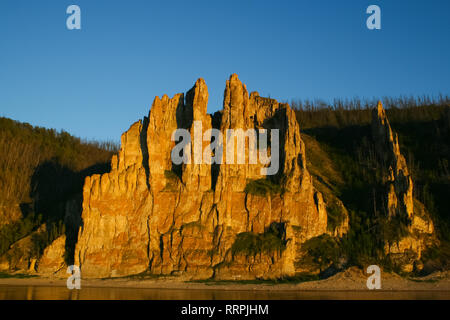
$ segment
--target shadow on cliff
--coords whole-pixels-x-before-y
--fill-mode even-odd
[[[148,190],[150,190],[149,177],[150,174],[149,169],[149,158],[147,134],[148,130],[149,123],[149,119],[148,117],[144,117],[141,133],[140,131],[140,145],[142,153],[142,165],[145,171],[146,177],[146,182]]]
[[[193,123],[193,102],[194,96],[195,86],[189,90],[186,94],[185,98],[186,102],[182,99],[179,100],[176,110],[176,115],[177,129],[183,129],[190,130]],[[172,170],[178,177],[182,181],[183,164],[177,165],[172,162]],[[184,156],[181,153],[180,156]]]
[[[381,194],[380,192],[376,192],[379,187],[377,181],[376,172],[379,168],[374,167],[373,143],[370,125],[352,125],[342,128],[332,126],[328,126],[305,129],[300,133],[310,136],[318,142],[333,164],[335,170],[339,172],[345,182],[334,186],[334,190],[345,205],[351,209],[372,213],[374,206],[373,201],[374,193]],[[308,146],[306,145],[307,153],[306,155],[312,166],[320,167],[320,159],[315,159],[313,151],[308,153]],[[321,177],[315,177],[319,182]]]
[[[100,163],[89,167],[80,171],[75,171],[59,163],[57,159],[53,159],[44,162],[36,168],[31,178],[30,185],[30,193],[31,203],[22,203],[20,206],[24,217],[32,213],[37,217],[36,222],[37,226],[45,223],[47,228],[47,235],[45,239],[40,239],[41,243],[39,245],[41,252],[57,237],[64,234],[66,235],[66,245],[65,260],[69,265],[73,264],[75,244],[77,240],[79,227],[83,225],[81,216],[83,199],[82,192],[85,177],[95,174],[101,174],[110,171],[110,163]]]
[[[280,185],[284,182],[282,180],[284,177],[285,166],[286,152],[285,147],[290,147],[285,145],[286,134],[286,130],[288,127],[288,121],[287,110],[284,108],[278,108],[272,117],[267,119],[263,121],[262,125],[263,129],[267,129],[267,147],[272,150],[272,142],[271,130],[275,129],[279,129],[279,167],[278,172],[274,175],[266,177],[275,184]],[[257,139],[259,142],[259,131],[257,131]]]

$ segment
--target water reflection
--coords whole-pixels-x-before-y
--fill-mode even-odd
[[[259,291],[241,290],[237,291],[229,290],[204,290],[158,289],[114,288],[94,288],[86,287],[79,290],[70,290],[64,287],[38,286],[0,286],[0,300],[118,300],[275,300],[279,299],[294,300],[308,300],[312,299],[327,300],[331,299],[335,300],[358,299],[358,300],[375,299],[450,299],[450,291],[357,291],[271,291]]]

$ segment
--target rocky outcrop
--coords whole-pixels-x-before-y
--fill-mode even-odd
[[[375,149],[381,165],[382,175],[382,184],[385,189],[385,195],[383,205],[387,212],[388,216],[387,224],[397,223],[396,237],[392,239],[386,239],[385,252],[407,272],[413,271],[414,263],[420,260],[422,251],[436,241],[434,234],[434,228],[432,220],[423,205],[413,197],[413,182],[404,157],[401,153],[398,140],[398,135],[392,130],[381,102],[379,102],[377,108],[373,110],[372,119],[372,134],[375,145]],[[402,227],[406,228],[403,235],[401,231]]]
[[[86,178],[83,190],[83,221],[75,251],[75,264],[80,266],[83,277],[112,277],[146,272],[190,278],[246,279],[253,278],[271,278],[294,274],[300,245],[307,240],[327,232],[327,214],[322,195],[314,189],[311,176],[306,167],[305,148],[294,112],[288,105],[249,92],[235,74],[226,82],[223,110],[212,116],[207,114],[208,90],[203,79],[199,79],[188,93],[155,98],[148,116],[132,125],[121,137],[121,151],[111,160],[111,172]],[[267,146],[257,145],[256,150],[272,157],[272,162],[252,161],[252,139],[245,140],[243,153],[238,152],[234,164],[226,162],[232,158],[227,151],[229,129],[245,131],[255,129],[259,139],[273,129],[279,129],[279,147],[277,151],[275,138],[269,136]],[[172,135],[176,129],[187,129],[193,143],[190,148],[184,149],[183,155],[191,159],[188,163],[177,164],[172,161],[172,150],[176,144]],[[263,172],[276,165],[273,157],[279,154],[279,169],[275,175],[267,176]],[[202,159],[217,159],[222,157],[223,163],[205,163]],[[240,150],[237,139],[231,150]],[[243,155],[244,163],[238,163],[239,155]]]
[[[35,239],[41,237],[47,233],[47,228],[45,224],[42,224],[38,229],[27,236],[17,241],[10,246],[9,250],[0,257],[0,271],[14,272],[19,270],[23,271],[27,271],[34,272],[35,270],[38,255],[37,252],[38,251],[36,246]]]
[[[37,272],[39,273],[48,274],[65,273],[66,269],[66,264],[64,260],[65,252],[66,237],[67,236],[63,235],[54,240],[44,251],[42,255],[39,259],[37,263]]]
[[[27,236],[13,243],[8,250],[0,256],[0,271],[26,271],[30,273],[35,273],[57,275],[65,277],[65,273],[67,264],[73,264],[73,259],[65,260],[73,254],[79,228],[82,224],[81,217],[81,205],[82,199],[81,194],[75,194],[66,201],[57,204],[64,209],[64,221],[57,225],[51,223],[49,227],[45,222]]]

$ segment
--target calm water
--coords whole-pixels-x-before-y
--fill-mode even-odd
[[[204,290],[157,289],[115,288],[93,288],[87,287],[80,290],[70,290],[64,287],[28,286],[12,286],[0,285],[0,300],[86,300],[190,300],[261,300],[294,299],[298,300],[321,299],[332,299],[336,300],[357,299],[450,299],[450,291],[398,291],[394,292],[388,291],[362,291],[358,292],[346,291],[297,291],[293,292],[283,291],[279,292],[257,291],[252,291]]]

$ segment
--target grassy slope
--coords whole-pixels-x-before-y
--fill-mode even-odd
[[[347,237],[342,242],[346,252],[350,254],[350,262],[361,265],[364,261],[380,258],[382,244],[377,227],[372,223],[377,217],[376,199],[379,193],[377,183],[377,171],[374,165],[370,141],[370,127],[371,111],[367,109],[346,109],[344,105],[341,109],[335,110],[331,108],[321,109],[297,110],[297,117],[303,132],[303,137],[307,150],[308,168],[315,178],[316,187],[326,196],[331,194],[340,198],[350,212],[350,230]],[[415,195],[429,210],[437,227],[442,246],[430,254],[435,259],[440,259],[439,264],[447,267],[450,260],[448,240],[450,235],[449,228],[450,221],[449,210],[450,203],[446,198],[450,192],[450,179],[448,163],[450,140],[450,135],[441,119],[445,110],[444,106],[429,105],[387,109],[387,114],[392,127],[399,135],[401,151],[405,156],[413,175]]]

